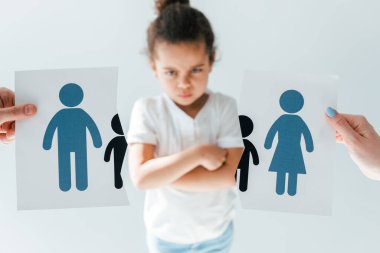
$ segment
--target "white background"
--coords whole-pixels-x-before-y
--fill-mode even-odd
[[[380,64],[380,1],[373,0],[196,0],[192,3],[201,9],[210,19],[216,31],[220,61],[216,63],[210,82],[211,89],[222,91],[237,98],[245,69],[277,71],[318,74],[335,74],[341,77],[338,105],[342,111],[353,113],[364,113],[376,128],[380,130],[379,106],[380,82],[379,68]],[[151,74],[144,55],[139,52],[145,47],[145,30],[150,20],[154,17],[153,0],[69,0],[65,1],[49,0],[0,0],[0,84],[14,89],[14,70],[112,66],[119,66],[119,98],[131,104],[138,94],[160,91],[158,85]],[[344,148],[339,145],[334,180],[333,216],[327,217],[246,210],[241,210],[237,213],[236,230],[233,253],[268,252],[358,252],[378,252],[378,233],[380,229],[380,183],[365,178],[352,163]],[[16,183],[14,145],[0,145],[0,252],[64,253],[101,252],[145,252],[142,212],[143,195],[132,188],[128,179],[126,185],[131,206],[127,207],[33,211],[16,211]]]

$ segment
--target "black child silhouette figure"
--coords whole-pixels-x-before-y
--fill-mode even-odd
[[[240,173],[239,186],[240,191],[244,192],[247,190],[248,186],[248,181],[250,154],[251,154],[254,166],[259,164],[259,160],[258,153],[255,147],[249,140],[243,138],[249,137],[248,136],[253,132],[254,126],[252,120],[248,117],[244,115],[240,115],[239,118],[240,125],[243,139],[244,145],[245,148],[238,166],[238,169],[240,169]],[[237,176],[237,172],[236,170],[235,177],[235,181]]]
[[[114,180],[115,188],[119,189],[123,187],[123,183],[121,175],[122,166],[127,148],[128,145],[124,136],[124,135],[118,114],[116,114],[112,119],[111,124],[112,128],[116,134],[120,135],[113,138],[109,143],[106,148],[106,150],[104,156],[104,161],[109,163],[110,159],[112,150],[114,151]]]

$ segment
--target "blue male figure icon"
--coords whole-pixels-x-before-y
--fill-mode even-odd
[[[58,139],[58,155],[59,177],[59,188],[63,191],[68,191],[71,187],[71,172],[70,153],[73,152],[75,156],[76,186],[78,190],[82,191],[86,190],[88,186],[87,165],[87,152],[86,129],[88,129],[92,137],[94,146],[99,149],[102,145],[102,140],[98,129],[92,118],[81,108],[73,108],[82,102],[84,95],[82,88],[78,85],[74,83],[68,83],[61,88],[59,95],[60,100],[62,104],[69,108],[62,109],[56,113],[49,123],[46,130],[43,141],[43,148],[48,151],[52,145],[52,140],[55,132],[57,129]]]
[[[274,138],[278,132],[278,143],[268,171],[277,172],[276,187],[276,193],[280,195],[284,194],[285,188],[286,174],[288,174],[288,194],[293,197],[297,191],[297,178],[298,174],[306,174],[306,170],[301,147],[301,137],[304,137],[307,152],[313,152],[314,148],[312,136],[308,127],[301,117],[294,114],[301,110],[304,104],[304,99],[301,93],[295,90],[287,90],[280,96],[280,105],[283,110],[288,113],[279,117],[271,127],[266,137],[264,147],[267,149],[271,149]]]

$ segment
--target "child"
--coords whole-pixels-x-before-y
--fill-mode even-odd
[[[235,172],[243,150],[242,136],[240,130],[236,103],[232,98],[218,93],[214,93],[207,89],[208,76],[211,71],[215,56],[214,35],[208,19],[199,11],[191,7],[188,0],[156,1],[158,16],[148,28],[148,50],[151,67],[163,90],[162,95],[138,100],[133,107],[127,139],[129,146],[129,167],[132,180],[136,187],[146,191],[145,209],[144,214],[147,231],[147,240],[149,252],[228,252],[231,245],[233,232],[234,201],[236,196],[235,181]]]

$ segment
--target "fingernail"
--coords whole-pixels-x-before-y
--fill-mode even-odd
[[[331,107],[328,107],[326,110],[326,114],[331,118],[336,116],[337,113],[336,110]]]
[[[36,107],[33,105],[29,104],[30,105],[26,105],[24,108],[24,113],[27,115],[33,115],[36,111]]]

